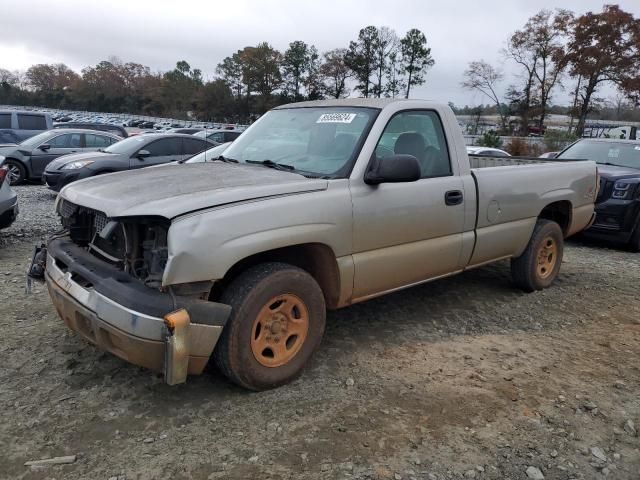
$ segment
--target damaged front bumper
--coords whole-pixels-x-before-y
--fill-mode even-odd
[[[46,283],[55,308],[68,327],[99,347],[133,364],[164,373],[167,383],[172,384],[184,382],[187,374],[197,375],[201,373],[206,365],[231,311],[231,306],[187,297],[177,296],[151,289],[127,274],[100,260],[64,237],[49,241],[45,274]]]

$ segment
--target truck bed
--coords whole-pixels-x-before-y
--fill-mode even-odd
[[[471,169],[478,169],[491,167],[525,165],[546,163],[554,160],[551,159],[542,159],[534,157],[496,157],[476,155],[468,155]]]
[[[476,244],[469,264],[473,267],[500,257],[518,256],[530,237],[540,212],[547,206],[560,201],[566,206],[569,223],[564,233],[568,236],[585,227],[592,215],[596,189],[596,166],[594,162],[578,160],[574,161],[559,161],[522,157],[490,157],[469,155],[469,161],[477,195]]]

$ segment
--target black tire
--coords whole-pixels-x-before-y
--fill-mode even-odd
[[[634,231],[629,241],[628,246],[630,251],[635,252],[640,252],[640,219],[638,219],[634,228]]]
[[[248,269],[233,280],[221,295],[220,302],[231,305],[232,313],[224,328],[213,355],[215,363],[221,372],[233,382],[245,388],[256,391],[273,388],[287,383],[298,376],[309,359],[319,345],[324,334],[326,314],[324,297],[321,289],[313,277],[303,270],[292,265],[276,262],[260,264]],[[277,303],[271,301],[278,296],[287,296],[303,302],[308,326],[306,333],[290,359],[284,364],[277,366],[266,366],[258,360],[259,354],[254,353],[253,339],[252,334],[258,336],[257,326],[259,314]],[[273,335],[275,339],[280,329],[278,322],[278,330],[274,332],[265,328],[265,335]],[[289,345],[289,340],[297,336],[293,335],[287,338],[283,337],[277,340]],[[285,336],[290,335],[285,328]],[[263,353],[269,351],[269,346]]]
[[[24,165],[20,162],[16,160],[12,159],[6,159],[4,163],[9,169],[9,179],[10,185],[18,185],[22,183],[26,180],[27,171]]]
[[[563,254],[564,242],[562,230],[556,222],[544,219],[538,219],[528,244],[522,255],[511,260],[511,272],[514,283],[525,292],[531,292],[549,287],[557,277],[561,266]]]

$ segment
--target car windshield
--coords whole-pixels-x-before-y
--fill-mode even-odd
[[[208,149],[200,153],[193,156],[183,163],[199,163],[208,162],[219,158],[231,144],[231,142],[228,142]]]
[[[134,151],[142,146],[145,142],[147,138],[140,136],[132,136],[111,145],[103,150],[104,152],[109,153],[119,154],[128,153]]]
[[[575,143],[559,154],[556,158],[560,160],[565,159],[585,159],[592,160],[599,164],[607,164],[637,169],[640,169],[640,142],[636,143],[611,142],[582,140]]]
[[[333,178],[345,178],[349,173],[362,140],[378,113],[378,109],[355,107],[311,107],[273,110],[267,113],[239,137],[224,153],[225,158],[247,163],[261,163],[273,167],[282,166],[308,176],[319,176]]]
[[[52,133],[60,133],[59,131],[55,132],[49,131],[45,131],[29,138],[19,143],[22,146],[32,148],[37,146],[51,138]]]

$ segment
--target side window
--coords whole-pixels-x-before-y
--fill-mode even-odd
[[[452,175],[450,159],[442,124],[437,114],[433,111],[416,111],[400,112],[393,116],[385,128],[376,148],[375,153],[378,158],[383,158],[398,154],[408,154],[416,157],[421,168],[422,178],[428,178]]]
[[[228,142],[234,141],[240,134],[240,132],[225,132],[225,141]]]
[[[153,142],[142,148],[149,151],[151,157],[167,156],[172,155],[180,155],[180,139],[176,138],[168,138],[164,139],[161,139]]]
[[[223,132],[217,132],[208,136],[209,139],[215,142],[220,143],[224,143],[225,141]]]
[[[193,155],[199,153],[211,145],[203,139],[197,139],[183,138],[183,146],[185,155]]]
[[[0,129],[11,129],[12,127],[12,121],[11,123],[12,114],[10,113],[0,113]]]
[[[52,148],[80,148],[81,144],[81,134],[77,133],[72,134],[68,134],[60,135],[54,138],[47,142]]]
[[[93,134],[85,134],[85,144],[86,148],[104,148],[108,146],[112,143],[111,138],[106,136]]]
[[[18,128],[26,130],[47,130],[47,126],[45,118],[43,115],[21,114],[17,114],[18,120]]]

